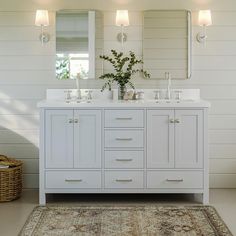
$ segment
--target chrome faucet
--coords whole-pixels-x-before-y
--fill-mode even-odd
[[[79,102],[80,99],[81,101],[81,93],[79,83],[80,78],[80,74],[78,72],[77,77],[76,79],[75,77],[76,83],[76,91],[77,89],[76,93],[77,91],[76,98],[77,102]]]
[[[169,100],[171,99],[171,76],[170,72],[165,72],[165,79],[168,80],[167,88],[166,95],[166,99]]]

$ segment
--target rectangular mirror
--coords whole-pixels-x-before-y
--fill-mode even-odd
[[[148,71],[151,75],[151,79],[165,79],[165,72],[170,72],[173,79],[187,79],[191,77],[191,30],[191,12],[184,10],[151,10],[149,11],[144,11],[143,16],[143,51],[144,69]]]
[[[98,50],[98,43],[102,40],[98,38],[102,35],[99,31],[103,28],[99,25],[103,22],[101,19],[101,14],[95,11],[77,10],[61,10],[56,13],[56,79],[75,79],[79,75],[81,79],[95,79],[95,69],[96,51],[102,52],[100,48]]]

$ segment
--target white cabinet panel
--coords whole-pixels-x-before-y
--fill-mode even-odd
[[[73,110],[47,110],[45,114],[46,114],[45,121],[45,152],[46,168],[73,168]]]
[[[175,125],[175,168],[203,168],[203,145],[204,141],[203,130],[204,129],[203,124],[203,112],[200,110],[175,110],[175,117],[178,122]]]
[[[144,125],[144,114],[143,110],[105,110],[105,127],[117,127],[124,128],[129,127],[127,128],[138,127],[143,127]]]
[[[144,144],[143,130],[105,130],[105,147],[110,148],[143,148]]]
[[[143,175],[143,171],[106,171],[105,174],[105,188],[125,188],[123,189],[130,188],[143,188],[143,180],[144,176]]]
[[[148,110],[147,113],[147,168],[174,168],[174,123],[171,123],[172,120],[174,120],[174,110]]]
[[[74,113],[74,168],[101,168],[101,114],[101,110],[75,110]]]
[[[117,151],[105,151],[105,168],[143,168],[144,162],[144,152],[142,151],[133,150],[131,151],[123,150],[125,151],[118,150],[120,151],[115,150]]]
[[[101,188],[101,172],[99,171],[77,171],[72,170],[68,171],[46,171],[45,175],[46,179],[46,188],[66,188],[64,189],[72,188],[70,189],[79,188]]]
[[[164,189],[168,188],[172,189],[181,188],[203,188],[203,176],[204,176],[202,171],[167,171],[160,170],[156,171],[148,171],[147,174],[147,188],[164,188]]]

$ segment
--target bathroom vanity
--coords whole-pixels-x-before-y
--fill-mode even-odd
[[[141,101],[96,100],[66,103],[64,100],[48,99],[39,103],[40,115],[40,204],[46,204],[46,193],[188,193],[201,194],[203,203],[208,204],[208,173],[207,116],[209,103],[198,99],[188,99],[164,101],[156,101],[151,97]],[[153,90],[146,93],[153,94]]]

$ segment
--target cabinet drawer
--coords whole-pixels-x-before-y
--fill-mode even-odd
[[[115,147],[123,148],[121,147],[139,148],[143,148],[144,145],[143,130],[106,130],[105,133],[105,147],[112,148],[112,147],[117,148]]]
[[[121,127],[125,128],[132,127],[143,127],[144,125],[144,111],[142,110],[106,110],[105,113],[105,127]]]
[[[143,151],[105,151],[105,168],[143,168],[143,163],[144,159],[143,155],[144,155]]]
[[[143,188],[143,172],[141,171],[105,171],[105,188]]]
[[[203,172],[201,171],[148,171],[147,174],[147,188],[161,188],[166,189],[171,188],[175,189],[176,188],[203,188]]]
[[[101,172],[99,171],[47,171],[45,175],[46,180],[46,188],[101,188]]]

